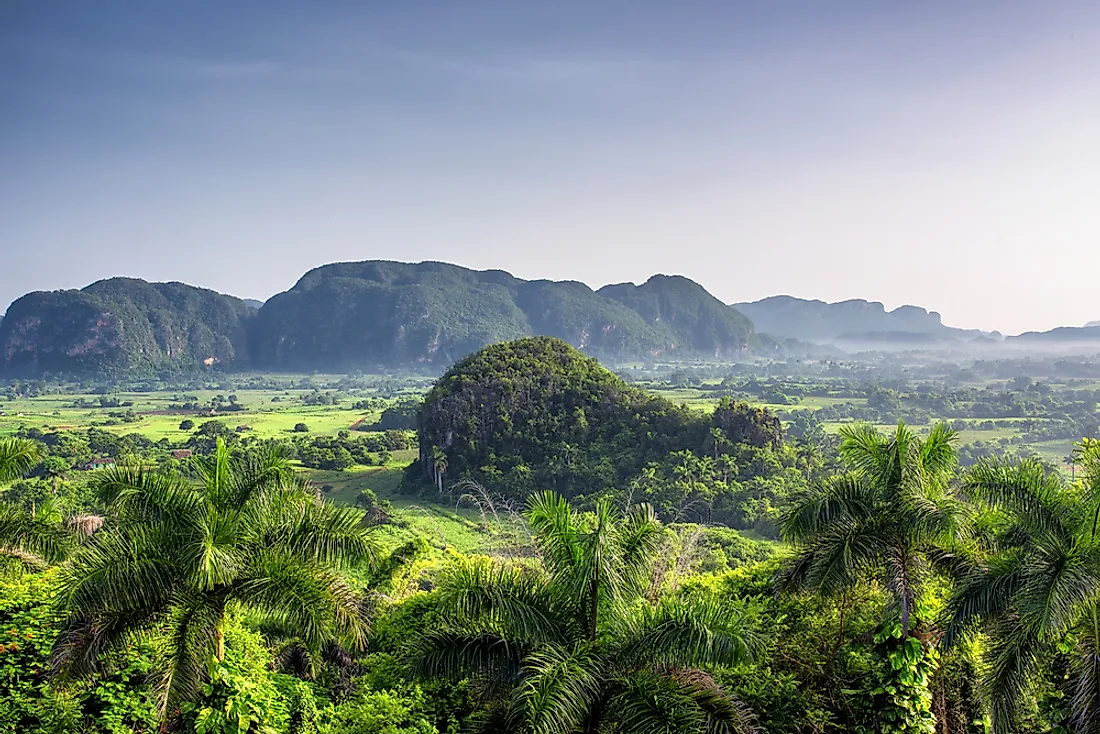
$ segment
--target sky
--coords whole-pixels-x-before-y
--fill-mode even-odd
[[[330,2],[161,2],[0,2],[0,308],[26,291],[73,288],[116,275],[185,282],[260,300],[288,288],[308,269],[334,260],[440,260],[477,268],[502,268],[522,278],[573,279],[599,286],[672,272],[695,279],[727,303],[785,294],[831,301],[858,298],[939,310],[949,325],[1014,333],[1100,319],[1095,277],[1100,267],[1100,4],[1091,0],[855,1],[630,0]]]

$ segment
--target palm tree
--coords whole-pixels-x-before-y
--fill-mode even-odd
[[[445,452],[437,446],[432,447],[432,467],[440,494],[443,489],[442,483],[444,475],[448,466],[448,460]]]
[[[979,464],[969,473],[964,485],[973,498],[991,511],[982,551],[965,565],[948,607],[950,615],[945,641],[951,644],[976,628],[989,632],[987,672],[982,683],[991,705],[995,733],[1014,731],[1018,712],[1035,676],[1049,670],[1050,661],[1058,648],[1069,649],[1072,729],[1079,734],[1100,733],[1100,539],[1097,535],[1097,521],[1100,510],[1100,442],[1088,440],[1078,445],[1077,460],[1082,466],[1083,483],[1068,486],[1060,474],[1031,459],[1012,464],[997,460]]]
[[[564,734],[576,732],[752,732],[752,714],[699,668],[737,663],[749,658],[757,642],[743,607],[731,603],[667,598],[653,606],[642,598],[663,532],[649,506],[636,506],[620,515],[607,500],[597,503],[594,515],[577,514],[560,495],[544,493],[530,498],[527,515],[542,562],[541,570],[477,557],[455,564],[442,580],[439,589],[445,625],[426,633],[413,649],[414,669],[422,676],[472,680],[490,701],[485,730]]]
[[[21,507],[6,503],[0,503],[0,555],[18,560],[28,565],[40,567],[62,560],[68,554],[69,538],[62,525],[60,510],[54,502],[50,501],[29,511]],[[41,456],[39,443],[25,439],[9,438],[0,441],[0,483],[6,483],[24,475],[40,462]]]
[[[111,507],[112,523],[91,537],[61,572],[59,606],[68,616],[51,655],[53,671],[63,679],[92,675],[102,664],[103,654],[124,646],[136,635],[157,628],[166,640],[154,675],[160,712],[171,715],[200,692],[207,662],[224,660],[224,629],[227,613],[245,612],[268,628],[289,629],[313,653],[332,641],[352,647],[362,642],[366,625],[359,599],[337,573],[339,569],[373,556],[373,541],[357,510],[326,505],[293,476],[286,458],[278,449],[234,459],[220,438],[212,455],[193,462],[201,482],[196,487],[175,474],[149,472],[140,466],[104,470],[94,480],[101,499]]]
[[[56,496],[58,489],[58,479],[64,479],[72,467],[71,463],[60,457],[51,456],[43,460],[40,464],[39,468],[42,473],[47,479],[51,480],[52,486],[52,493]]]
[[[840,456],[849,471],[831,478],[797,503],[785,515],[780,525],[785,539],[795,544],[795,551],[779,580],[786,586],[811,588],[829,594],[840,593],[865,580],[881,580],[892,595],[900,613],[903,639],[909,635],[914,604],[937,561],[944,561],[959,531],[963,506],[950,487],[957,459],[954,447],[958,435],[944,424],[936,425],[924,439],[900,422],[892,434],[883,435],[869,425],[843,426]]]
[[[729,443],[729,442],[721,428],[716,427],[712,427],[708,436],[708,443],[711,444],[714,454],[714,459],[716,462],[719,458],[719,453],[722,448]]]

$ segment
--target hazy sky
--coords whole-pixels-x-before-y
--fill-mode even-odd
[[[191,283],[260,299],[290,287],[308,268],[338,259],[435,259],[533,277],[582,280],[595,286],[664,272],[688,275],[728,302],[782,293],[831,300],[859,297],[940,310],[948,324],[1017,332],[1100,319],[1100,247],[1100,2],[1031,0],[670,2],[666,0],[317,2],[73,2],[0,2],[0,308],[27,290],[78,287],[112,274]]]

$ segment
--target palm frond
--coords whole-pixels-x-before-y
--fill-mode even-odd
[[[798,548],[798,553],[805,556],[808,564],[805,580],[808,586],[827,595],[838,593],[879,570],[879,562],[889,553],[892,543],[890,519],[881,514],[865,521],[837,521]]]
[[[227,507],[239,508],[251,502],[258,494],[284,483],[295,481],[289,455],[281,445],[273,445],[257,451],[250,451],[244,461],[236,465],[230,464],[229,475],[221,483],[225,485],[221,500]]]
[[[1073,533],[1069,522],[1070,510],[1064,482],[1056,472],[1049,472],[1037,461],[1026,459],[1015,464],[1002,461],[983,461],[972,468],[965,478],[964,488],[972,497],[1009,512],[1017,522],[1028,529],[1067,541]]]
[[[580,533],[575,515],[565,498],[552,492],[534,493],[528,500],[527,517],[541,558],[548,571],[555,576],[570,576],[574,573],[578,554],[578,537]]]
[[[156,620],[159,608],[118,612],[107,611],[68,617],[62,625],[54,642],[49,657],[49,666],[53,676],[63,681],[76,680],[89,677],[101,671],[109,659],[109,654],[125,649],[126,645],[147,625]]]
[[[25,475],[41,461],[42,452],[41,445],[35,441],[19,438],[8,438],[0,440],[0,483],[12,481]]]
[[[989,654],[990,663],[988,672],[983,681],[984,694],[992,714],[994,734],[1010,734],[1016,730],[1018,716],[1021,706],[1038,666],[1041,645],[1032,633],[1020,626],[1016,620],[1005,619],[991,638]]]
[[[620,633],[623,641],[614,657],[625,665],[636,666],[657,665],[666,667],[689,668],[724,665],[728,666],[750,661],[761,648],[762,642],[756,623],[757,609],[744,602],[703,597],[667,598],[656,606],[643,608],[626,621]]]
[[[174,555],[190,588],[202,591],[210,591],[217,587],[231,583],[237,576],[246,559],[242,558],[242,549],[237,543],[237,530],[239,518],[235,513],[224,513],[213,507],[205,506],[202,512],[196,513],[192,525],[187,532],[176,534],[178,542]]]
[[[607,712],[616,730],[639,734],[753,734],[758,731],[753,715],[747,706],[725,692],[707,675],[695,670],[679,670],[668,673],[646,670],[639,670],[627,675],[612,677]]]
[[[141,466],[116,466],[97,471],[89,483],[101,501],[116,514],[120,523],[124,525],[132,524],[143,525],[154,522],[186,523],[193,517],[200,500],[196,492],[177,475],[147,471]]]
[[[648,573],[653,563],[654,556],[661,544],[663,535],[661,526],[652,507],[646,503],[632,506],[618,525],[616,543],[622,575],[627,582],[637,589],[641,588],[648,579]]]
[[[877,497],[874,487],[858,475],[847,473],[834,476],[798,499],[784,514],[780,522],[781,534],[789,541],[795,542],[811,537],[837,522],[864,518],[876,512]]]
[[[1083,540],[1070,546],[1049,546],[1038,549],[1029,556],[1029,563],[1025,569],[1026,583],[1022,584],[1015,598],[1021,622],[1042,639],[1059,639],[1100,597],[1100,577],[1096,559],[1100,556],[1100,543]]]
[[[888,464],[890,459],[887,443],[873,425],[863,423],[842,426],[839,431],[842,441],[838,450],[845,465],[854,470],[870,476],[878,476]]]
[[[18,506],[0,503],[0,552],[18,555],[27,553],[47,563],[58,563],[66,557],[72,546],[71,540],[60,523],[60,519],[48,506],[33,514]]]
[[[1100,732],[1100,649],[1095,634],[1082,636],[1072,657],[1072,672],[1076,678],[1071,699],[1072,723],[1075,732]],[[1095,607],[1090,612],[1097,614]],[[1092,622],[1096,624],[1095,615]]]
[[[120,612],[164,609],[170,595],[178,585],[178,567],[170,556],[164,534],[154,526],[97,534],[78,550],[60,573],[59,591],[56,601],[62,611],[76,617],[101,614],[113,610]]]
[[[524,659],[522,678],[514,694],[514,707],[523,711],[524,728],[534,734],[557,734],[582,730],[596,708],[601,696],[602,673],[599,659],[587,645],[570,649],[548,643],[537,648]]]
[[[311,498],[299,507],[289,523],[268,535],[267,542],[283,549],[289,554],[308,559],[315,563],[342,568],[354,566],[365,561],[373,563],[378,557],[380,552],[375,527],[364,525],[362,511],[349,507],[339,507],[326,502],[319,502]]]
[[[615,520],[616,507],[608,500],[604,499],[597,502],[595,524],[590,531],[582,534],[577,543],[576,562],[572,574],[567,578],[559,579],[559,588],[568,589],[573,600],[579,605],[589,639],[594,639],[607,616],[606,612],[612,612],[625,596],[638,589],[638,578],[634,576],[633,583],[623,576],[625,570],[618,543],[618,531]]]
[[[497,634],[486,632],[444,629],[429,631],[410,644],[406,654],[417,677],[459,680],[470,677],[492,690],[515,683],[519,677],[523,659],[531,648],[521,643],[513,643]]]
[[[287,629],[293,629],[311,650],[319,651],[326,642],[339,640],[354,648],[362,647],[368,627],[363,601],[337,574],[302,559],[271,551],[258,551],[238,580],[231,587],[231,595],[252,613],[271,620]]]
[[[179,710],[180,704],[194,699],[200,693],[208,663],[213,659],[216,649],[216,641],[225,611],[217,599],[199,595],[180,595],[173,599],[167,634],[162,643],[163,648],[150,675],[160,715]]]
[[[781,559],[780,566],[775,576],[775,589],[781,593],[791,593],[803,590],[810,587],[809,577],[815,558],[814,548],[810,547],[802,547],[798,552],[785,554]]]
[[[503,564],[484,557],[474,557],[454,562],[446,569],[439,583],[440,607],[443,614],[468,626],[480,626],[501,632],[510,640],[538,644],[561,639],[564,629],[567,601],[559,598],[544,577],[529,569]]]
[[[681,671],[674,676],[685,692],[706,717],[706,723],[703,731],[707,734],[754,734],[759,731],[756,722],[756,718],[749,706],[739,699],[725,691],[708,675],[699,671]]]
[[[956,448],[959,441],[959,433],[944,422],[934,425],[928,436],[921,441],[919,451],[921,464],[925,471],[938,475],[948,474],[954,471],[958,462],[958,458]]]
[[[949,646],[958,641],[972,624],[981,620],[994,620],[1007,613],[1015,602],[1015,598],[1024,581],[1022,568],[1023,560],[1019,552],[1011,551],[996,555],[972,566],[958,578],[945,610],[948,617],[946,624],[945,643]]]

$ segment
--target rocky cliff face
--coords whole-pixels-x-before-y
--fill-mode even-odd
[[[29,293],[12,303],[0,325],[0,364],[6,372],[18,374],[118,372],[144,367],[190,367],[206,364],[238,365],[249,363],[246,324],[250,311],[240,299],[178,283],[150,283],[134,279],[117,278],[98,282],[80,290]]]

